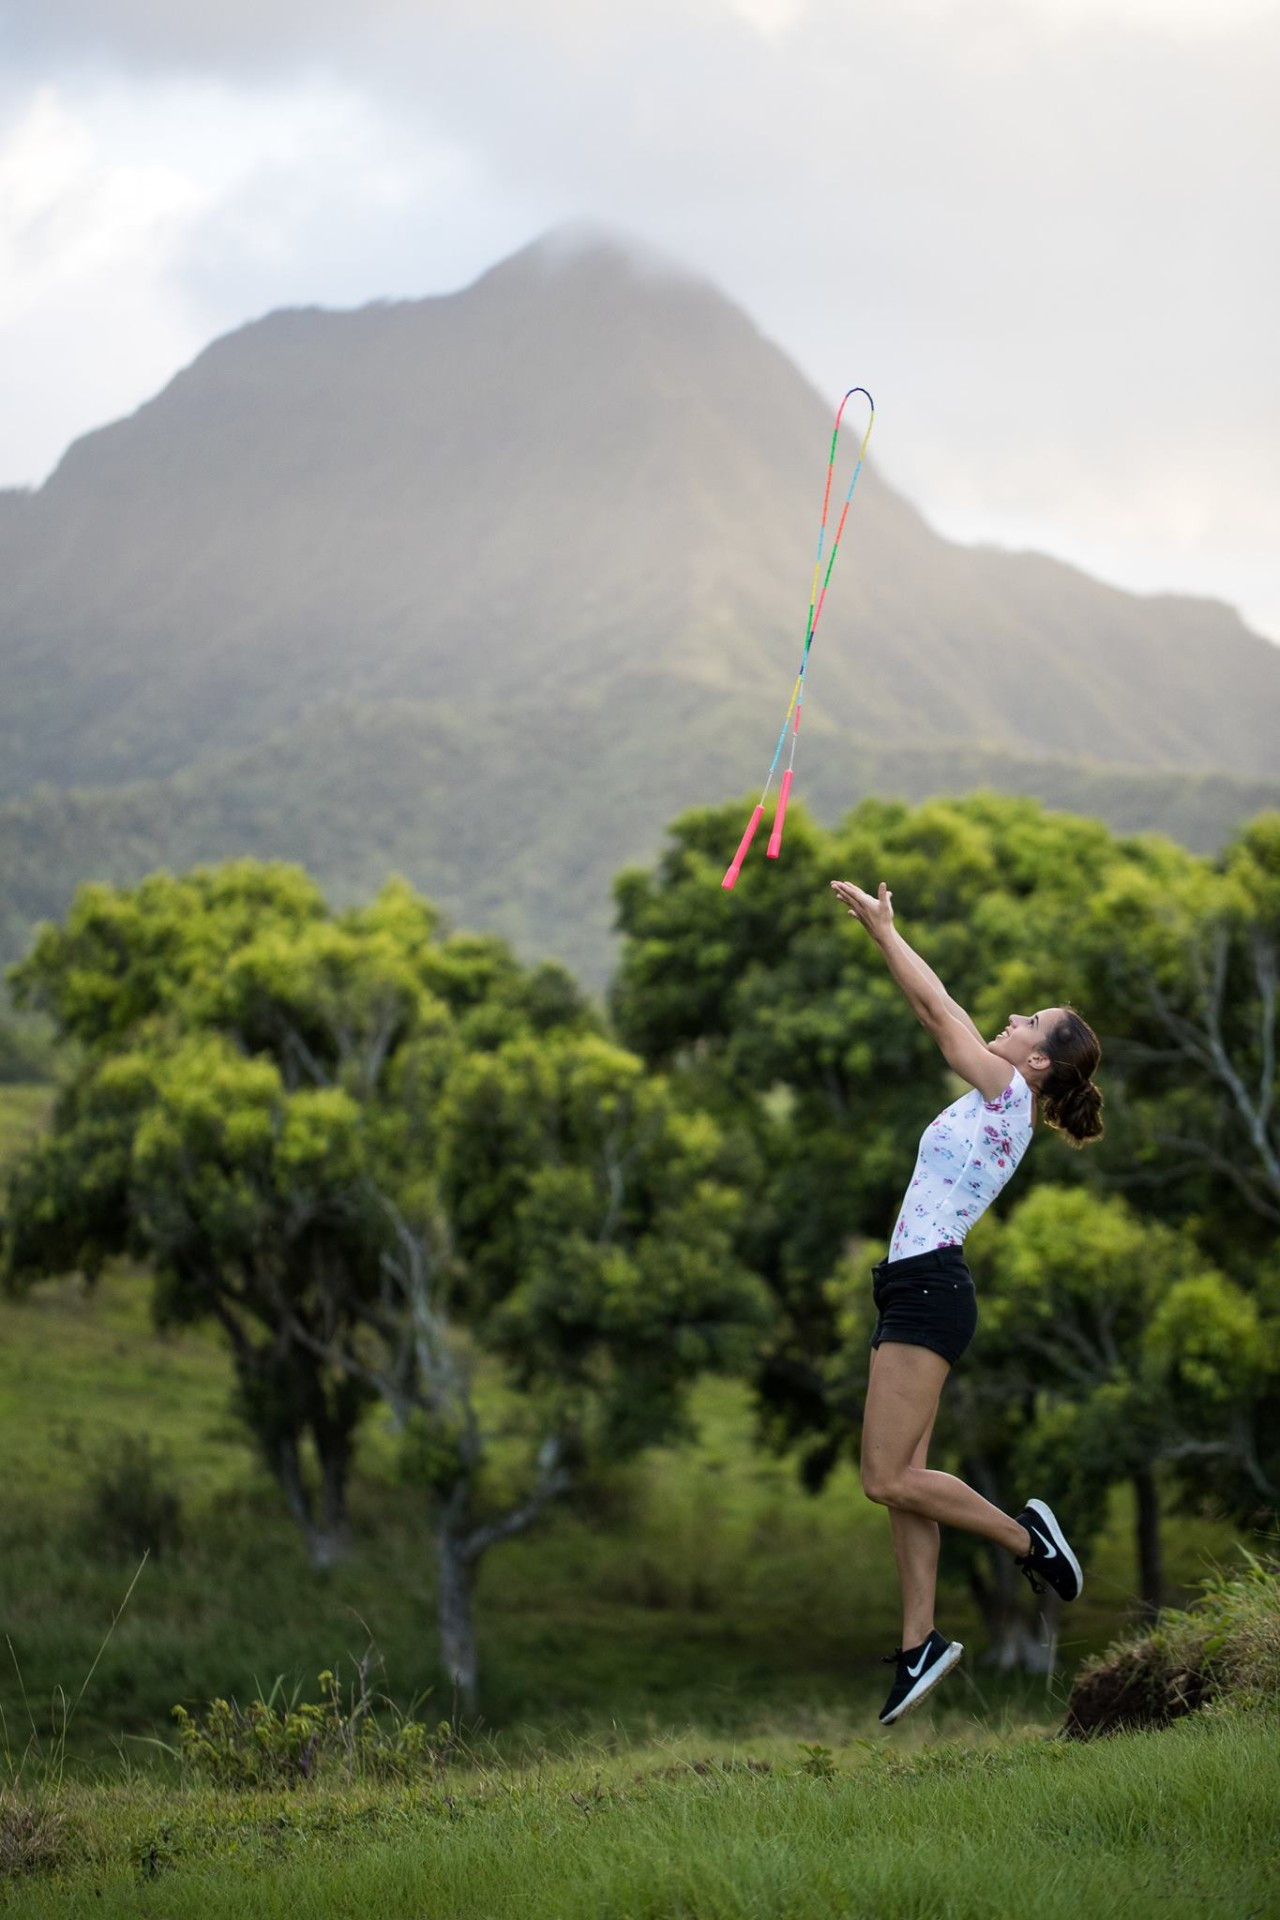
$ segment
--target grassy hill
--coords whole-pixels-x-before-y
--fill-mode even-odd
[[[932,1744],[847,1741],[835,1750],[781,1735],[742,1751],[665,1740],[630,1746],[589,1744],[569,1761],[536,1760],[515,1769],[466,1753],[433,1778],[406,1786],[305,1787],[286,1796],[162,1788],[140,1776],[111,1790],[73,1787],[28,1807],[45,1820],[43,1874],[12,1887],[6,1910],[22,1915],[291,1916],[323,1920],[357,1913],[375,1920],[438,1914],[464,1920],[802,1920],[874,1914],[877,1920],[977,1920],[1033,1912],[1047,1920],[1191,1920],[1274,1913],[1275,1717],[1243,1713],[1085,1748],[1026,1733]]]
[[[1091,1560],[1087,1614],[1073,1610],[1060,1674],[1050,1688],[991,1675],[970,1657],[930,1704],[887,1735],[873,1721],[885,1678],[876,1656],[896,1639],[887,1527],[842,1470],[818,1500],[799,1495],[785,1467],[750,1451],[744,1397],[721,1382],[699,1396],[697,1444],[631,1469],[585,1512],[561,1517],[487,1564],[479,1604],[489,1693],[487,1723],[396,1774],[337,1756],[289,1785],[238,1790],[174,1768],[172,1701],[318,1699],[317,1672],[336,1663],[346,1681],[372,1635],[386,1662],[373,1679],[407,1710],[430,1685],[431,1567],[411,1490],[397,1484],[386,1433],[367,1436],[359,1466],[357,1555],[326,1578],[312,1574],[225,1404],[229,1372],[217,1346],[194,1332],[159,1340],[148,1329],[141,1278],[117,1270],[90,1296],[70,1282],[0,1308],[0,1432],[10,1488],[0,1520],[0,1609],[11,1653],[0,1684],[6,1764],[0,1775],[0,1903],[13,1915],[306,1916],[450,1914],[460,1920],[611,1915],[816,1920],[847,1911],[907,1920],[941,1911],[965,1920],[1032,1910],[1062,1920],[1267,1913],[1274,1884],[1275,1697],[1243,1709],[1226,1700],[1169,1730],[1079,1745],[1057,1739],[1071,1669],[1112,1635],[1129,1599],[1120,1510]],[[85,1481],[121,1433],[141,1430],[165,1450],[185,1507],[183,1543],[146,1567],[112,1633],[135,1564],[93,1540]],[[1228,1537],[1187,1521],[1173,1540],[1174,1576],[1194,1580]],[[943,1591],[949,1624],[967,1638],[973,1624],[954,1584]],[[448,1703],[435,1695],[415,1708],[430,1729]]]

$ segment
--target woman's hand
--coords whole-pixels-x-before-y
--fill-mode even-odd
[[[885,882],[880,882],[877,896],[870,895],[852,883],[834,880],[830,886],[852,916],[857,918],[876,941],[882,941],[893,928],[892,895]]]

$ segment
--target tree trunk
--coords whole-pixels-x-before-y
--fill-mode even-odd
[[[352,1456],[352,1428],[335,1421],[323,1425],[313,1421],[313,1434],[316,1444],[321,1476],[320,1501],[321,1520],[310,1541],[313,1566],[330,1568],[346,1557],[352,1547],[347,1498],[347,1488]]]
[[[327,1571],[344,1560],[350,1552],[351,1540],[349,1525],[345,1521],[331,1526],[327,1520],[322,1523],[312,1523],[306,1530],[307,1547],[311,1565],[315,1571]]]
[[[1140,1596],[1143,1614],[1152,1619],[1163,1604],[1164,1580],[1159,1495],[1153,1470],[1149,1467],[1141,1469],[1133,1475],[1136,1504],[1135,1524]]]
[[[475,1712],[478,1694],[477,1658],[472,1613],[475,1568],[461,1534],[445,1523],[438,1535],[439,1581],[438,1611],[441,1661],[452,1692],[451,1717],[456,1721],[460,1711],[467,1716]]]
[[[273,1433],[267,1440],[265,1448],[268,1464],[283,1493],[290,1515],[304,1536],[309,1536],[314,1524],[310,1498],[302,1471],[296,1432]]]
[[[349,1550],[350,1536],[345,1497],[345,1462],[334,1486],[330,1485],[329,1462],[321,1462],[325,1472],[323,1511],[318,1519],[302,1467],[297,1434],[274,1434],[267,1448],[268,1463],[284,1495],[289,1512],[304,1538],[312,1568],[324,1572],[339,1562]]]
[[[1002,1671],[1020,1671],[1032,1674],[1049,1674],[1055,1670],[1057,1650],[1056,1608],[1050,1609],[1055,1596],[1047,1595],[1040,1601],[1039,1618],[1029,1618],[1025,1600],[1028,1590],[1012,1556],[993,1544],[984,1542],[970,1565],[969,1584],[990,1643],[982,1656],[983,1663]],[[962,1473],[967,1482],[996,1506],[1002,1505],[1000,1485],[987,1459],[979,1454],[967,1454],[962,1461]]]
[[[974,1561],[969,1576],[970,1588],[981,1615],[989,1643],[981,1661],[1001,1671],[1020,1671],[1032,1674],[1049,1674],[1055,1670],[1057,1649],[1056,1610],[1047,1605],[1053,1596],[1045,1596],[1038,1619],[1028,1619],[1023,1598],[1022,1578],[1011,1558],[994,1547],[984,1552],[985,1570],[981,1561]]]

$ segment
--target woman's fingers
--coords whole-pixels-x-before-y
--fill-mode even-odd
[[[846,907],[851,917],[855,917],[868,929],[873,928],[880,911],[880,902],[853,883],[833,880],[831,886],[837,897]]]
[[[875,909],[878,904],[877,900],[853,883],[833,881],[830,886],[840,899],[852,908],[855,904],[866,909]]]

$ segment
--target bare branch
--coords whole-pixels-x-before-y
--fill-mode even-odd
[[[539,1451],[537,1482],[526,1500],[503,1516],[476,1529],[461,1543],[461,1555],[468,1564],[473,1564],[494,1545],[527,1531],[537,1520],[548,1504],[568,1491],[572,1484],[572,1475],[560,1462],[560,1442],[556,1436],[548,1435]]]
[[[1156,1131],[1153,1137],[1158,1145],[1184,1151],[1199,1169],[1207,1168],[1220,1175],[1234,1186],[1252,1210],[1269,1219],[1280,1222],[1280,1205],[1274,1204],[1265,1190],[1259,1187],[1247,1169],[1216,1150],[1206,1141]]]
[[[1096,1386],[1102,1374],[1097,1356],[1078,1335],[1069,1342],[1085,1355],[1083,1362],[1072,1358],[1064,1349],[1067,1328],[1055,1328],[1054,1335],[1042,1335],[1026,1329],[1022,1337],[1027,1347],[1039,1353],[1063,1373],[1085,1387]]]

